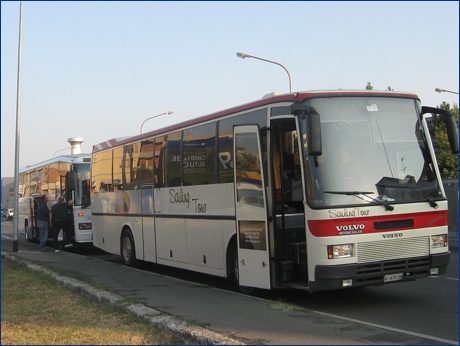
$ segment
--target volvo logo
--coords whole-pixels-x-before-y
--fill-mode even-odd
[[[349,225],[335,226],[335,227],[338,233],[338,235],[349,235],[362,234],[363,230],[365,229],[365,225],[363,224],[351,224],[353,225]]]
[[[363,224],[353,224],[355,225],[351,225],[335,226],[335,227],[339,232],[344,231],[354,231],[363,230],[365,229],[365,225]]]
[[[383,238],[394,238],[403,237],[403,233],[394,233],[390,234],[382,234]]]

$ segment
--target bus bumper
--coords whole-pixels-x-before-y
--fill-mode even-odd
[[[348,287],[377,286],[386,283],[407,281],[411,281],[420,278],[430,276],[430,268],[438,268],[438,275],[445,274],[450,260],[450,251],[446,253],[432,255],[425,257],[412,258],[361,264],[354,264],[331,266],[317,265],[315,268],[315,281],[309,281],[309,292],[340,289]],[[401,278],[394,281],[383,282],[385,276],[399,273],[403,274]],[[345,284],[346,280],[351,280],[351,285]]]
[[[439,268],[438,276],[446,273],[447,267],[450,262],[450,257],[451,253],[449,250],[449,252],[442,254],[430,255],[430,268]]]

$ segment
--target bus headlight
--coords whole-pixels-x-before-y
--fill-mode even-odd
[[[442,247],[446,247],[448,244],[448,238],[447,234],[444,234],[440,235],[432,235],[431,238],[431,247],[433,248]]]
[[[348,258],[352,257],[353,251],[353,245],[351,244],[342,244],[340,245],[331,245],[327,246],[328,258],[329,259],[333,259]]]

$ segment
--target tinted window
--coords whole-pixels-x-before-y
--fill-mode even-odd
[[[238,125],[247,124],[258,125],[261,127],[265,127],[267,123],[267,109],[263,109],[219,121],[219,139],[218,160],[219,182],[223,183],[234,182],[233,175],[233,126]]]
[[[153,155],[153,139],[143,140],[145,141],[138,142],[133,145],[133,149],[130,155],[132,161],[131,164],[131,182],[135,189],[140,187],[139,182],[152,182],[154,174]]]
[[[262,208],[264,207],[262,178],[261,165],[260,167],[261,160],[259,155],[259,151],[257,137],[254,133],[243,133],[237,135],[236,139],[237,143],[236,155],[237,179],[236,183],[237,189],[237,201],[241,203],[248,204]]]
[[[92,187],[96,193],[110,191],[108,190],[112,184],[112,173],[110,168],[112,165],[112,150],[96,153],[92,155],[91,180]]]
[[[113,181],[112,179],[113,184],[110,187],[110,191],[116,191],[123,190],[124,188],[122,182],[122,178],[123,156],[123,147],[120,147],[113,150],[113,163],[112,161],[113,167],[112,171],[113,173]]]
[[[154,172],[155,176],[154,178],[155,186],[160,188],[165,186],[165,182],[164,174],[165,170],[164,164],[165,166],[164,153],[165,155],[164,147],[166,144],[167,136],[162,136],[155,139],[154,152],[154,161],[155,167]]]
[[[216,144],[215,140],[216,136],[216,123],[212,123],[184,130],[183,139],[183,173],[184,185],[194,185],[211,184],[216,183]]]
[[[164,181],[163,182],[165,187],[170,187],[181,186],[181,162],[181,131],[172,134],[166,135],[166,140],[163,144],[160,155],[162,159],[162,173]]]

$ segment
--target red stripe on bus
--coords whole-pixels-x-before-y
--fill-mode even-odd
[[[385,216],[345,218],[337,218],[329,220],[308,220],[308,226],[312,235],[319,237],[343,235],[365,234],[417,229],[443,226],[447,226],[448,220],[448,213],[445,209],[444,211],[438,211],[406,214]],[[388,226],[378,229],[375,228],[377,223],[386,223]],[[403,222],[407,220],[413,220],[413,226],[405,226]],[[403,225],[398,227],[398,222]],[[393,222],[395,225],[393,228]]]

